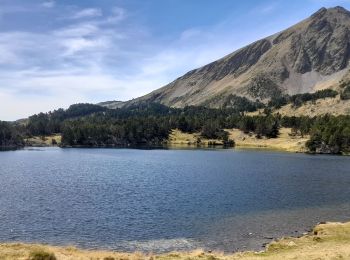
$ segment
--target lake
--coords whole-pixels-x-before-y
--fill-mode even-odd
[[[74,245],[85,248],[125,251],[167,252],[173,250],[189,250],[199,248],[230,251],[260,248],[272,238],[291,235],[298,236],[320,221],[344,221],[350,219],[350,157],[299,154],[246,150],[171,150],[161,149],[149,150],[127,149],[78,149],[39,148],[0,152],[0,242],[36,242],[57,245]]]

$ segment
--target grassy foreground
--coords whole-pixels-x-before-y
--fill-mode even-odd
[[[152,260],[158,259],[161,260],[169,260],[171,259],[184,260],[264,260],[295,259],[302,260],[343,259],[350,259],[350,222],[348,223],[327,223],[318,225],[313,229],[311,233],[299,238],[284,238],[273,242],[268,245],[266,251],[258,252],[246,252],[231,254],[224,254],[219,252],[207,253],[201,250],[186,253],[180,252],[175,252],[167,254],[159,255],[136,253],[131,254],[102,251],[96,251],[80,250],[73,247],[57,247],[42,245],[18,244],[0,244],[0,259],[17,260],[23,259],[42,260],[113,260]]]

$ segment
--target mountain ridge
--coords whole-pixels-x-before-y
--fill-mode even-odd
[[[330,88],[337,89],[340,81],[349,76],[350,45],[350,12],[342,7],[338,6],[331,8],[322,8],[304,20],[280,32],[254,42],[231,53],[218,60],[188,72],[170,83],[144,96],[125,102],[110,102],[106,103],[110,108],[136,104],[142,102],[154,102],[174,107],[183,107],[191,105],[198,105],[210,107],[217,107],[230,106],[233,97],[240,96],[266,103],[272,97],[288,94],[296,94],[314,92],[321,89]]]

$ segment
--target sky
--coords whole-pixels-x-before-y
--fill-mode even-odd
[[[306,18],[322,7],[331,7],[340,5],[350,10],[350,0],[264,0],[239,1],[235,0],[6,0],[0,0],[0,120],[14,120],[27,117],[36,113],[49,111],[78,103],[94,103],[113,100],[127,100],[141,96],[167,84],[187,72],[224,56],[252,42],[280,31]]]

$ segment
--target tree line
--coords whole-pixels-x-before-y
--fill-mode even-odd
[[[311,152],[324,153],[330,153],[334,154],[345,153],[350,154],[350,116],[340,116],[336,117],[327,115],[315,119],[310,129],[310,139],[306,144],[308,148]]]
[[[252,134],[259,138],[277,138],[281,127],[288,127],[292,129],[291,134],[304,136],[310,134],[310,141],[306,144],[310,152],[349,153],[350,123],[350,117],[346,116],[298,117],[291,117],[272,114],[267,109],[264,114],[249,116],[232,108],[225,108],[217,109],[202,107],[171,108],[157,103],[143,103],[125,108],[112,109],[90,104],[76,104],[65,110],[61,109],[46,113],[41,113],[30,117],[25,125],[5,123],[0,124],[0,134],[1,141],[0,146],[19,145],[24,145],[23,138],[34,136],[42,136],[61,133],[63,146],[90,146],[94,147],[140,145],[140,144],[155,145],[163,144],[168,138],[171,130],[178,129],[187,133],[200,132],[203,138],[214,139],[219,139],[228,144],[233,143],[225,129],[237,128],[246,133]]]
[[[260,137],[274,138],[278,136],[279,126],[279,116],[269,115],[249,117],[237,112],[233,109],[214,109],[202,107],[187,107],[183,109],[171,108],[158,104],[147,104],[145,105],[131,107],[124,109],[108,110],[102,113],[97,113],[75,120],[69,120],[65,121],[62,127],[62,141],[63,145],[74,146],[101,146],[151,144],[161,144],[167,140],[172,129],[179,129],[184,132],[189,133],[200,132],[202,137],[210,139],[219,139],[228,144],[232,144],[228,134],[224,129],[233,128],[238,128],[246,132],[251,132]]]
[[[330,89],[323,89],[325,90],[321,90],[314,92],[316,93],[308,93],[292,95],[293,96],[287,95],[278,95],[271,97],[271,99],[268,103],[267,107],[272,108],[280,108],[285,105],[290,104],[294,107],[298,107],[304,104],[309,101],[315,102],[316,100],[328,98],[332,98],[336,97],[339,93],[337,91]]]

